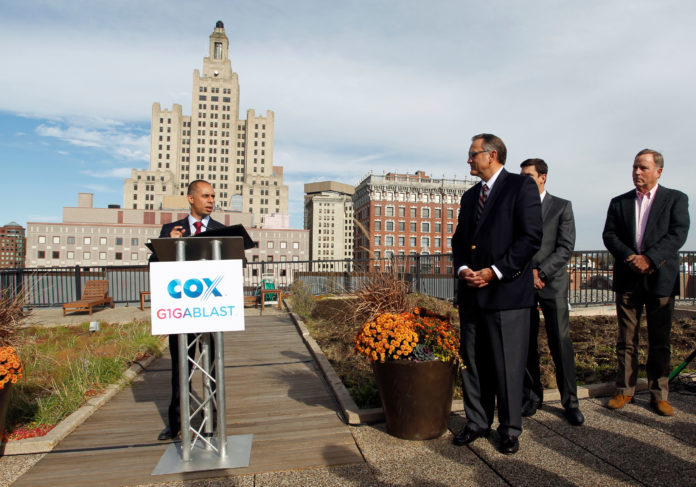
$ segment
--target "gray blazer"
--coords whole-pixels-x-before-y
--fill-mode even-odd
[[[570,259],[574,247],[576,235],[575,230],[575,225],[571,202],[567,200],[553,196],[547,192],[542,203],[543,236],[540,250],[533,256],[533,267],[539,271],[540,278],[545,282],[545,287],[536,293],[541,297],[547,299],[568,296],[568,279],[567,264]]]

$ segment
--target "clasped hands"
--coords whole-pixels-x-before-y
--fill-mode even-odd
[[[459,277],[464,280],[467,286],[472,287],[479,288],[487,286],[496,276],[494,272],[491,268],[486,268],[476,271],[469,268],[460,270]]]
[[[652,262],[649,257],[643,255],[633,254],[628,257],[625,261],[628,265],[631,270],[638,273],[645,274],[649,274],[654,271],[654,267]]]

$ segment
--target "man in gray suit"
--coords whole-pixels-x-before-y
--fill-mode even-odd
[[[567,265],[574,247],[575,239],[575,225],[571,202],[554,196],[546,192],[545,187],[549,166],[541,159],[526,159],[520,164],[521,174],[529,176],[536,182],[542,202],[543,237],[540,249],[533,257],[533,267],[535,296],[536,302],[543,312],[549,347],[556,368],[556,380],[564,410],[564,415],[570,424],[578,426],[584,423],[584,415],[580,412],[577,394],[573,346],[571,341],[569,329],[568,284]],[[540,321],[538,310],[536,304],[531,310],[529,349],[524,384],[524,394],[522,410],[522,416],[532,416],[542,405],[543,398],[537,341]]]
[[[603,233],[604,244],[615,259],[613,288],[616,293],[616,305],[618,322],[616,395],[606,405],[611,409],[618,409],[633,401],[638,370],[639,332],[641,314],[645,307],[648,332],[648,355],[646,369],[651,406],[659,415],[672,416],[674,411],[667,398],[669,389],[668,378],[670,367],[670,337],[675,295],[679,294],[679,250],[686,240],[689,228],[688,199],[684,193],[657,184],[664,165],[663,157],[658,151],[643,149],[635,156],[632,171],[634,189],[611,200]]]

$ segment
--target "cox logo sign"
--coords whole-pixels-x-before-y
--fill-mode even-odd
[[[201,297],[202,300],[206,300],[212,295],[218,297],[223,296],[217,288],[224,276],[219,275],[212,280],[208,278],[200,278],[202,279],[192,278],[187,280],[182,284],[181,279],[174,279],[170,281],[167,287],[168,294],[173,298],[178,299],[182,299],[182,294],[190,298],[196,298]]]

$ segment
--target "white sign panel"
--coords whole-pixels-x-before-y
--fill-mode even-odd
[[[206,261],[156,262],[150,264],[151,311],[152,335],[244,330],[243,273],[241,260],[212,260]]]

